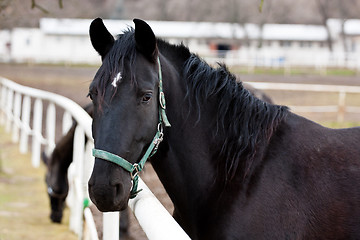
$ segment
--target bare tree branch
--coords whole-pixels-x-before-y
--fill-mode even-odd
[[[260,14],[262,12],[263,4],[264,4],[264,0],[261,0],[260,4],[259,5],[259,9],[258,7]]]
[[[328,24],[327,26],[327,21],[329,18],[329,6],[327,1],[317,0],[316,2],[318,7],[321,18],[322,24],[325,28],[327,32],[328,37],[327,38],[328,47],[330,52],[334,51],[333,50],[333,42],[331,37],[331,33]]]
[[[35,9],[36,8],[43,12],[43,13],[47,14],[50,12],[48,11],[44,8],[41,6],[37,4],[35,0],[31,0],[32,3],[31,8],[31,9]]]

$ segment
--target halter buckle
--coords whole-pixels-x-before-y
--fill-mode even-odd
[[[140,172],[138,168],[139,165],[136,163],[133,164],[134,169],[131,173],[130,171],[131,180],[133,180],[139,173]]]

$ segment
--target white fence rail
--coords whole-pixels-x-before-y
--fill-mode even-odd
[[[346,97],[347,93],[353,93],[360,94],[360,86],[354,86],[332,85],[308,84],[280,83],[257,82],[245,82],[248,84],[257,89],[264,90],[302,91],[305,92],[327,92],[338,93],[338,105],[316,106],[288,106],[295,112],[301,113],[304,112],[330,112],[337,113],[337,122],[344,122],[344,117],[346,112],[356,113],[360,113],[360,106],[346,106]]]
[[[91,173],[94,159],[91,155],[91,150],[93,147],[93,143],[91,131],[91,125],[92,119],[82,108],[71,100],[56,94],[20,85],[7,79],[0,77],[0,124],[3,124],[8,132],[12,131],[12,141],[19,142],[20,152],[24,153],[28,152],[29,140],[31,138],[32,165],[37,168],[40,164],[40,158],[42,146],[48,154],[54,149],[56,136],[56,107],[62,108],[64,111],[62,118],[62,133],[64,134],[70,129],[73,120],[77,122],[74,138],[74,147],[73,162],[70,166],[68,175],[70,187],[69,193],[67,201],[70,209],[70,229],[76,233],[80,239],[98,239],[98,234],[96,230],[94,220],[90,209],[84,205],[84,200],[88,200],[87,182]],[[148,238],[157,240],[162,239],[190,239],[165,209],[157,200],[143,182],[140,179],[139,186],[143,190],[137,197],[129,202],[130,206]],[[110,240],[119,239],[119,212],[107,213],[103,215],[103,239]],[[43,110],[44,102],[47,103],[45,126],[45,133],[43,136]],[[33,117],[31,122],[31,112],[33,112]]]
[[[348,52],[338,51],[330,53],[326,48],[319,51],[319,49],[288,49],[244,49],[242,48],[238,50],[220,51],[214,51],[198,52],[208,63],[214,64],[218,62],[223,62],[228,66],[242,66],[247,67],[248,72],[253,72],[255,67],[276,68],[284,68],[284,74],[290,74],[292,68],[296,69],[300,67],[313,68],[320,70],[321,74],[326,74],[328,68],[343,68],[352,69],[358,71],[360,70],[360,60],[358,52]]]

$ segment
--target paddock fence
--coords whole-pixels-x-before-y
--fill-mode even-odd
[[[289,106],[291,110],[297,113],[337,113],[337,122],[343,122],[345,117],[346,112],[360,114],[360,106],[351,106],[346,104],[346,100],[347,94],[353,93],[356,94],[360,94],[360,86],[329,85],[313,84],[306,84],[284,83],[257,82],[256,82],[244,82],[250,85],[256,89],[263,90],[290,91],[299,92],[321,92],[334,93],[338,94],[338,98],[337,105],[323,105],[317,106],[291,105]]]
[[[94,164],[94,159],[91,154],[93,143],[91,128],[92,119],[83,108],[68,98],[52,93],[20,85],[7,79],[0,77],[0,124],[4,126],[6,131],[12,133],[12,141],[19,144],[19,151],[26,154],[31,146],[31,158],[32,166],[36,168],[40,166],[41,151],[44,150],[47,154],[51,153],[55,146],[56,132],[56,122],[61,122],[61,135],[66,134],[75,120],[77,124],[74,137],[73,162],[68,169],[69,186],[69,193],[67,199],[67,204],[70,210],[69,228],[81,239],[98,240],[98,234],[92,213],[89,207],[90,202],[86,186]],[[140,179],[139,188],[143,189],[136,198],[129,201],[129,205],[149,240],[174,239],[190,239],[167,211],[154,196],[144,182]],[[103,213],[103,239],[110,240],[119,240],[119,212]],[[56,111],[63,112],[61,119],[57,119]],[[46,111],[42,110],[46,107]]]

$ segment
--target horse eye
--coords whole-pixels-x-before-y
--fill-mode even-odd
[[[152,95],[152,93],[145,93],[142,98],[142,102],[144,103],[148,103],[151,99]]]
[[[92,100],[93,100],[93,97],[91,93],[88,93],[87,96],[88,97]]]
[[[97,92],[97,90],[90,89],[90,91],[88,93],[87,97],[88,97],[92,100],[94,100],[94,95],[96,98]]]

